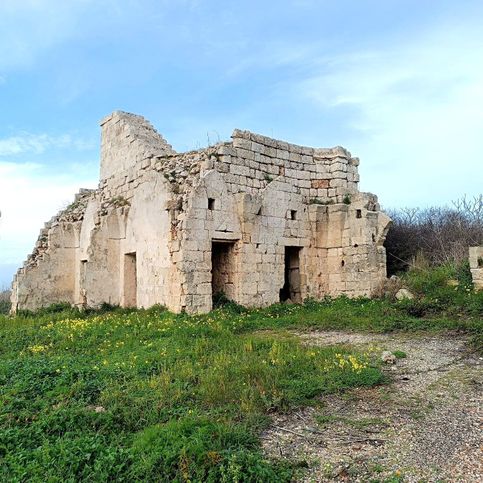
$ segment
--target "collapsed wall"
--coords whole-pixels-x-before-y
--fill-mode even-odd
[[[140,254],[152,252],[151,257],[156,259],[156,264],[149,266],[149,257],[142,257],[143,262],[136,268],[150,286],[149,290],[143,291],[139,300],[148,306],[153,304],[149,291],[156,291],[161,286],[165,292],[169,267],[167,250],[157,242],[166,238],[169,231],[168,217],[163,208],[167,199],[167,181],[159,172],[150,169],[150,160],[155,154],[164,155],[175,152],[143,117],[121,112],[116,112],[101,121],[102,132],[100,178],[99,188],[93,191],[83,190],[76,198],[75,202],[46,224],[32,253],[14,278],[12,296],[12,309],[26,309],[33,310],[52,303],[65,302],[75,305],[97,307],[104,303],[119,305],[138,304],[128,301],[122,289],[124,265],[130,262],[119,254],[135,250],[140,244]]]
[[[84,213],[89,200],[96,196],[96,191],[82,189],[75,197],[75,201],[45,224],[39,235],[33,251],[16,274],[13,281],[11,300],[14,313],[18,308],[33,310],[51,303],[61,302],[74,303],[75,274],[77,236],[84,217]]]
[[[350,296],[369,295],[386,275],[384,241],[390,220],[380,209],[375,195],[358,192],[358,160],[343,148],[319,149],[299,146],[244,131],[234,130],[232,141],[178,155],[143,117],[116,111],[102,121],[100,182],[97,190],[80,192],[74,203],[45,226],[33,253],[15,277],[12,295],[12,309],[33,309],[56,302],[66,302],[82,307],[96,307],[102,304],[147,307],[159,303],[174,311],[204,312],[211,309],[217,290],[246,306],[263,306],[282,300],[300,301],[307,297],[346,294]]]

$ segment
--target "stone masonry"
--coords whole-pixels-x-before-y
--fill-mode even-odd
[[[234,130],[231,141],[185,153],[177,153],[143,117],[116,111],[101,122],[102,131],[100,181],[98,190],[80,190],[72,204],[45,224],[33,252],[13,279],[12,310],[37,308],[58,302],[66,302],[79,307],[97,307],[104,303],[116,305],[145,307],[160,304],[173,311],[204,312],[212,309],[214,296],[221,293],[240,304],[251,307],[262,307],[281,301],[300,302],[309,297],[319,299],[327,295],[368,296],[386,276],[386,257],[383,243],[391,220],[380,209],[376,195],[358,192],[358,160],[342,147],[327,149],[303,147],[244,131]]]
[[[469,259],[470,269],[475,289],[478,290],[483,290],[483,246],[469,247]]]

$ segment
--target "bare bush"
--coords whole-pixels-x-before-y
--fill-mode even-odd
[[[400,277],[393,275],[389,278],[384,279],[380,281],[380,282],[372,292],[372,296],[376,298],[387,298],[392,300],[396,300],[396,293],[403,287],[403,283]]]
[[[459,263],[468,259],[468,247],[483,244],[483,194],[470,199],[464,197],[453,202],[451,207],[432,207],[424,209],[414,208],[405,208],[398,210],[389,210],[389,214],[393,220],[393,225],[389,231],[385,244],[387,252],[387,262],[389,275],[405,270],[416,263],[417,258],[426,260],[432,266],[455,262]]]

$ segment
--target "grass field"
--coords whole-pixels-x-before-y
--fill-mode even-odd
[[[368,386],[385,383],[375,354],[355,352],[348,347],[305,347],[289,330],[340,329],[386,332],[398,330],[431,331],[459,330],[472,334],[475,345],[481,340],[483,304],[483,294],[476,294],[462,285],[456,289],[446,285],[446,274],[425,280],[420,274],[411,287],[419,297],[408,301],[329,299],[321,302],[307,301],[302,305],[278,305],[258,310],[246,310],[233,304],[200,316],[175,315],[160,308],[130,311],[117,309],[103,312],[82,313],[60,306],[14,318],[0,315],[0,474],[5,481],[258,481],[290,481],[308,462],[285,460],[268,460],[260,451],[259,434],[269,423],[272,413],[318,403],[317,395],[342,391],[355,386]]]

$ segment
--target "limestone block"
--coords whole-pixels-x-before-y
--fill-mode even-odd
[[[313,179],[311,182],[311,187],[316,189],[321,188],[328,188],[329,186],[329,179]]]
[[[250,149],[244,149],[240,148],[236,150],[238,155],[237,158],[233,158],[235,159],[237,163],[242,163],[241,159],[251,160],[255,160],[255,153]]]
[[[251,150],[252,146],[251,140],[238,137],[234,137],[233,140],[233,147],[236,148],[236,152],[238,153],[240,148],[244,150]]]
[[[329,184],[331,188],[346,187],[347,185],[347,181],[343,179],[331,179]]]
[[[299,188],[308,189],[311,187],[311,183],[310,180],[306,179],[299,179],[295,181],[295,185],[299,187]]]
[[[341,171],[335,171],[334,173],[333,171],[331,178],[333,179],[348,180],[348,178],[347,173],[345,173]]]
[[[251,145],[251,150],[256,153],[261,153],[263,152],[265,147],[264,145],[257,142],[252,142]]]
[[[395,296],[397,300],[414,299],[414,295],[408,290],[404,288],[401,288],[396,294]]]
[[[276,156],[276,158],[283,160],[289,160],[289,154],[288,150],[284,149],[277,149]]]
[[[279,172],[279,168],[277,166],[270,164],[265,166],[264,167],[264,171],[270,175],[273,176],[277,176]]]
[[[233,145],[228,144],[224,144],[220,146],[219,146],[217,151],[219,155],[223,155],[237,157],[237,152]],[[250,146],[252,146],[251,143]]]
[[[469,248],[469,260],[470,268],[472,269],[476,269],[483,268],[483,260],[481,260],[483,257],[483,246],[474,246]]]
[[[260,154],[259,157],[257,155],[257,161],[262,165],[261,169],[264,169],[264,166],[272,164],[272,158],[262,154]]]
[[[475,290],[483,290],[483,246],[478,246],[474,247],[469,247],[469,257],[470,269]]]
[[[309,201],[310,191],[309,185],[309,181],[304,181],[304,185],[306,186],[301,186],[299,189],[300,194],[303,198],[303,202],[306,203],[310,202]]]
[[[289,144],[289,152],[298,154],[302,154],[303,153],[302,149],[303,150],[302,146],[297,145],[293,144]]]
[[[302,157],[300,154],[293,151],[290,151],[289,154],[289,158],[287,158],[291,161],[297,162],[301,162],[302,161]]]
[[[260,152],[265,158],[276,158],[277,154],[277,150],[276,147],[264,146],[263,147]]]
[[[250,172],[250,168],[246,166],[240,165],[231,165],[230,168],[230,172],[236,175],[245,176],[249,176]]]
[[[299,179],[304,180],[310,180],[311,178],[311,173],[307,171],[303,170],[305,171],[299,171],[296,177]]]
[[[479,290],[477,291],[483,290],[483,269],[479,268],[481,269],[472,269],[470,270],[475,290]]]

